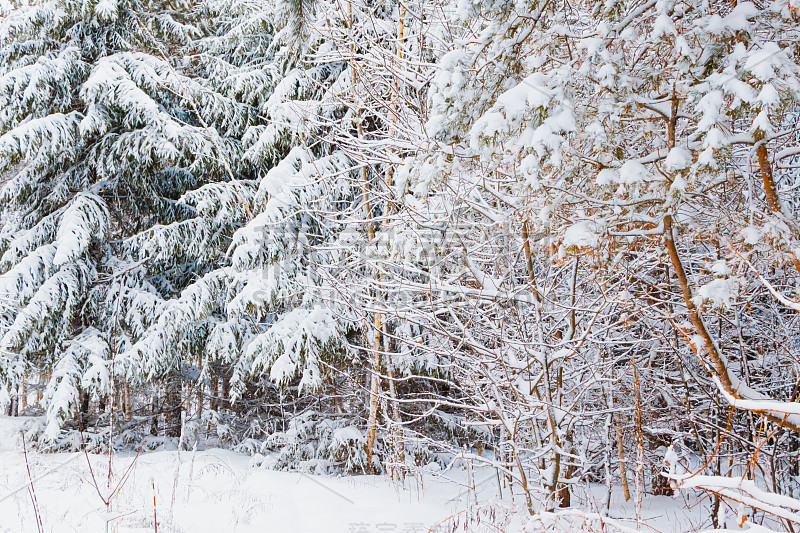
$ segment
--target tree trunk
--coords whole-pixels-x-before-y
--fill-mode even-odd
[[[693,297],[689,282],[678,253],[674,240],[672,221],[671,215],[665,215],[664,220],[664,233],[667,250],[681,288],[685,305],[691,322],[696,332],[702,340],[703,346],[697,348],[699,356],[701,351],[705,352],[711,360],[717,378],[726,392],[735,398],[739,398],[739,393],[734,388],[724,359],[707,329],[703,320],[696,306],[693,301]],[[790,422],[784,417],[779,417],[765,409],[757,412],[772,422],[778,423],[787,428],[800,433],[800,427]]]
[[[372,358],[369,407],[367,428],[366,451],[367,466],[369,473],[375,473],[373,462],[374,450],[377,429],[378,397],[380,386],[380,381],[379,377],[381,356],[381,339],[382,317],[381,313],[375,312],[373,322],[373,338],[371,348],[373,353]],[[366,218],[366,227],[370,242],[375,240],[375,228],[373,224],[370,197],[370,185],[365,166],[361,166],[361,176],[364,193],[364,203]],[[358,138],[363,138],[363,127],[361,123],[360,114],[357,123]],[[380,274],[376,273],[376,280],[380,282]],[[354,77],[354,87],[357,81]]]
[[[375,322],[374,327],[373,354],[371,374],[369,408],[366,443],[366,450],[367,466],[370,473],[376,473],[373,464],[374,446],[376,439],[379,398],[380,380],[379,376],[380,366],[380,349],[381,315],[377,312],[374,318]]]
[[[782,208],[768,155],[766,144],[763,141],[756,149],[756,153],[766,198],[770,210],[774,213],[782,216],[786,216]],[[800,274],[800,259],[793,253],[793,262],[796,270]]]
[[[169,437],[179,437],[181,433],[181,416],[182,412],[181,389],[181,383],[179,378],[173,377],[167,382],[165,400],[165,435]]]
[[[526,268],[531,286],[532,296],[536,304],[541,304],[541,300],[536,282],[531,248],[530,243],[528,224],[528,220],[523,220],[522,231],[523,247],[526,264]]]
[[[151,399],[151,422],[150,433],[154,436],[158,436],[159,428],[158,419],[160,415],[158,404],[158,394],[154,393]]]
[[[36,389],[36,402],[37,406],[41,405],[42,400],[43,396],[43,391],[46,387],[47,383],[49,380],[47,375],[43,373],[38,375],[38,385]]]
[[[766,145],[762,142],[756,149],[756,153],[762,178],[762,182],[764,187],[766,199],[771,210],[775,213],[782,213],[780,201],[768,156]]]
[[[384,351],[387,355],[387,379],[389,399],[391,408],[392,446],[393,458],[393,464],[392,477],[396,473],[401,480],[405,476],[402,467],[405,461],[405,450],[404,435],[401,418],[395,381],[395,376],[391,361],[392,348],[385,322],[383,335],[384,345]]]
[[[13,386],[9,405],[8,406],[8,415],[13,417],[18,416],[18,401],[17,394],[13,390]]]
[[[22,382],[20,386],[21,393],[20,396],[20,410],[24,412],[27,407],[27,397],[28,393],[27,384],[27,377],[25,377]]]
[[[202,417],[204,405],[204,399],[203,388],[202,384],[198,384],[196,395],[196,399],[198,408],[198,417]]]
[[[617,441],[618,461],[622,488],[624,497],[626,502],[630,500],[630,491],[627,476],[625,461],[624,444],[621,430],[617,425],[616,430]]]
[[[210,398],[210,410],[214,411],[218,410],[219,406],[218,395],[219,379],[215,372],[214,373],[212,369],[212,376],[210,384],[210,390],[209,394]]]
[[[520,483],[522,487],[526,502],[526,507],[530,515],[535,515],[533,505],[529,487],[527,477],[521,462],[518,455],[518,451],[514,450],[515,458],[518,469],[520,479]]]
[[[87,427],[89,415],[90,400],[90,396],[88,392],[80,392],[80,405],[78,415],[79,426],[84,429]]]
[[[567,508],[571,506],[571,498],[570,483],[560,482],[557,496],[559,508]],[[570,480],[575,473],[577,469],[573,463],[569,463],[565,471],[564,480]]]
[[[226,374],[222,378],[222,388],[220,402],[220,408],[230,409],[230,400],[229,402],[230,394],[230,376]]]
[[[130,423],[132,419],[132,406],[130,388],[129,382],[125,381],[123,385],[123,407],[125,420]]]

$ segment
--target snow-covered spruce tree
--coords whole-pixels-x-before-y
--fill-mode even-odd
[[[192,316],[191,321],[216,313],[218,322],[208,334],[201,383],[232,401],[235,412],[250,412],[257,420],[243,445],[256,450],[265,430],[282,429],[265,440],[264,447],[281,451],[280,467],[322,468],[343,464],[350,470],[380,470],[388,442],[378,427],[378,411],[396,438],[400,416],[392,374],[401,371],[410,377],[436,357],[380,357],[385,348],[393,352],[394,328],[406,325],[385,319],[383,288],[375,285],[386,245],[391,242],[392,224],[380,221],[393,212],[387,196],[392,167],[385,158],[395,147],[383,140],[401,128],[420,128],[419,88],[402,80],[404,75],[414,75],[422,38],[409,39],[401,5],[392,3],[371,5],[318,2],[310,10],[291,3],[263,6],[244,23],[233,21],[229,33],[202,40],[198,49],[208,51],[208,70],[226,74],[245,91],[261,86],[260,99],[252,100],[268,123],[249,129],[243,140],[246,160],[258,171],[252,221],[234,235],[230,250],[232,284],[227,298]],[[218,54],[228,41],[247,40],[251,20],[275,20],[275,36],[264,56],[239,59]],[[145,354],[155,346],[172,346],[173,315],[165,315],[133,349]],[[347,461],[327,443],[342,441],[326,437],[331,431],[356,436],[349,426],[367,423],[367,436],[345,439],[351,446]],[[414,59],[389,68],[381,67],[381,59],[386,53],[399,60],[410,53]],[[380,108],[383,98],[393,99],[392,112]],[[410,106],[401,103],[411,95],[417,101]],[[371,381],[369,392],[362,385],[365,378]],[[397,35],[409,40],[398,46]],[[402,461],[402,452],[392,458]]]
[[[342,108],[329,93],[340,81],[345,64],[337,58],[310,65],[304,58],[325,52],[328,46],[318,33],[304,31],[298,36],[288,29],[294,26],[290,6],[242,2],[219,4],[218,32],[197,41],[192,59],[223,92],[249,104],[265,122],[248,129],[242,138],[242,164],[253,171],[252,219],[232,235],[224,268],[213,269],[159,308],[147,330],[120,358],[136,374],[179,363],[189,353],[198,370],[197,387],[212,400],[204,419],[242,448],[252,451],[279,451],[282,458],[275,466],[289,468],[367,470],[362,437],[353,424],[359,424],[359,353],[350,346],[358,343],[352,310],[335,304],[329,279],[348,275],[337,268],[343,254],[349,253],[336,241],[359,238],[347,233],[343,218],[359,199],[350,179],[357,172],[346,154],[321,138],[327,124],[343,115]]]
[[[106,407],[112,379],[156,386],[186,376],[190,358],[142,360],[115,368],[111,361],[150,326],[159,310],[193,280],[219,265],[234,229],[244,221],[254,190],[247,165],[242,166],[240,139],[246,128],[258,120],[256,110],[179,53],[201,36],[202,10],[179,2],[104,1],[100,2],[52,1],[15,11],[0,22],[0,147],[3,181],[0,193],[3,224],[0,240],[0,291],[5,302],[0,343],[0,386],[6,392],[36,374],[50,378],[45,395],[47,414],[46,442],[57,442],[62,427],[79,409],[85,416],[93,399]],[[192,331],[187,331],[181,340],[187,349],[191,347]]]

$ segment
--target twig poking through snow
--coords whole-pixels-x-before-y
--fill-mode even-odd
[[[27,448],[25,440],[24,432],[21,432],[23,448],[23,452],[28,476],[29,482],[29,493],[31,497],[38,532],[43,533],[43,526],[38,507],[33,481],[27,454]]]
[[[158,533],[157,526],[157,520],[156,501],[156,497],[155,484],[154,479],[151,479],[151,483],[153,491],[153,504],[154,526],[154,533]]]

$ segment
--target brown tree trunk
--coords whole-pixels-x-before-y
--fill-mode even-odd
[[[519,473],[520,483],[522,487],[526,502],[526,506],[528,511],[530,515],[535,515],[534,511],[533,506],[531,495],[529,490],[527,477],[523,467],[516,450],[514,450],[515,458]]]
[[[18,396],[14,390],[14,387],[12,387],[11,392],[11,396],[7,411],[8,416],[12,416],[13,417],[18,416]]]
[[[381,344],[380,340],[381,326],[381,317],[380,313],[376,313],[374,319],[373,358],[371,372],[369,408],[366,442],[366,449],[367,467],[370,473],[376,473],[373,464],[374,446],[376,440],[380,382],[379,376],[380,366],[380,350]]]
[[[522,230],[523,247],[526,263],[526,267],[531,287],[532,294],[534,301],[539,305],[541,301],[535,277],[529,234],[528,223],[527,219],[523,221]]]
[[[704,323],[694,302],[690,286],[674,241],[672,221],[671,215],[665,215],[664,220],[664,229],[665,241],[670,258],[681,288],[685,305],[686,305],[690,320],[696,331],[703,341],[703,349],[711,359],[716,373],[726,391],[733,392],[732,383],[724,362],[712,338],[706,328]]]
[[[203,388],[202,384],[198,384],[196,395],[196,399],[198,408],[198,417],[202,417],[204,405],[204,399]]]
[[[222,388],[220,401],[220,405],[222,408],[229,409],[230,407],[230,400],[229,402],[230,394],[230,378],[227,374],[222,376]]]
[[[209,393],[210,399],[210,410],[214,411],[218,410],[219,406],[218,397],[218,389],[219,383],[218,376],[212,370],[212,376],[210,384],[210,389]]]
[[[782,211],[779,196],[777,192],[777,188],[774,181],[771,167],[768,156],[766,145],[762,142],[756,149],[757,156],[761,174],[767,202],[771,210],[775,213],[781,213]]]
[[[559,486],[557,498],[558,498],[558,504],[560,508],[567,508],[571,506],[571,499],[570,484],[562,482]],[[575,465],[569,462],[565,471],[565,475],[564,479],[567,480],[571,479],[574,475],[577,469]]]
[[[616,429],[618,456],[618,462],[623,493],[626,502],[629,501],[631,496],[627,476],[625,461],[624,443],[621,430],[618,425]]]
[[[22,382],[20,388],[21,388],[20,405],[21,410],[24,411],[27,407],[27,398],[28,394],[27,381],[27,377],[25,377]]]
[[[703,341],[703,346],[698,347],[698,356],[701,350],[707,354],[711,361],[716,375],[726,392],[735,398],[739,398],[738,390],[734,390],[731,378],[729,374],[723,357],[705,326],[704,322],[694,302],[690,286],[674,241],[672,221],[671,215],[665,215],[664,220],[664,233],[667,250],[681,288],[685,305],[689,314],[689,318],[696,332]],[[758,410],[759,414],[773,422],[779,423],[784,427],[800,434],[800,427],[790,422],[784,417],[780,417],[764,410]]]
[[[130,388],[129,382],[125,381],[123,385],[123,407],[125,420],[130,423],[132,419],[132,406]]]
[[[769,159],[766,145],[762,142],[756,149],[758,161],[766,198],[769,207],[772,212],[779,215],[785,215],[782,208]],[[800,275],[800,259],[793,253],[793,262],[796,270]]]

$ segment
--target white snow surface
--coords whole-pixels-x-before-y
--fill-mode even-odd
[[[410,479],[405,488],[382,476],[323,477],[253,468],[250,456],[219,449],[195,452],[161,451],[140,454],[116,454],[112,469],[117,474],[111,487],[133,462],[130,474],[114,502],[110,516],[93,486],[86,456],[78,453],[40,454],[29,450],[28,455],[39,511],[45,532],[105,532],[107,518],[114,518],[112,524],[119,533],[153,532],[155,494],[155,515],[158,521],[158,531],[203,533],[208,532],[347,533],[357,527],[367,527],[367,531],[379,531],[377,524],[394,524],[397,531],[427,531],[449,516],[459,503],[448,504],[448,500],[458,495],[460,486],[442,481],[426,480],[424,490],[410,489],[415,483]],[[22,419],[0,417],[0,533],[36,532],[35,515],[27,488],[28,476],[18,434]],[[108,455],[89,454],[95,477],[104,495],[112,491],[107,487]],[[9,492],[25,487],[8,498]],[[38,479],[54,468],[53,472]]]
[[[515,491],[513,504],[506,486],[499,497],[495,470],[473,469],[471,478],[461,465],[443,469],[425,468],[401,482],[382,476],[325,477],[299,473],[274,471],[256,467],[249,456],[219,449],[196,451],[164,451],[114,454],[112,489],[107,488],[108,455],[74,453],[43,454],[28,449],[28,460],[44,532],[104,532],[109,518],[109,530],[121,533],[154,532],[154,514],[160,531],[173,532],[377,533],[480,532],[531,533],[555,528],[591,532],[590,523],[604,523],[609,531],[695,531],[702,526],[701,505],[689,510],[698,498],[686,492],[676,497],[646,496],[642,504],[640,525],[635,524],[633,502],[625,503],[618,492],[613,492],[611,513],[604,519],[593,510],[603,506],[605,487],[597,485],[572,497],[582,507],[526,517],[519,491]],[[25,533],[37,531],[24,455],[21,448],[20,428],[31,419],[0,416],[0,533]],[[129,467],[130,471],[108,514],[94,486],[88,460],[103,496],[112,491]],[[473,522],[466,526],[463,517],[469,513],[492,508],[493,524]],[[470,478],[475,490],[467,490]]]

